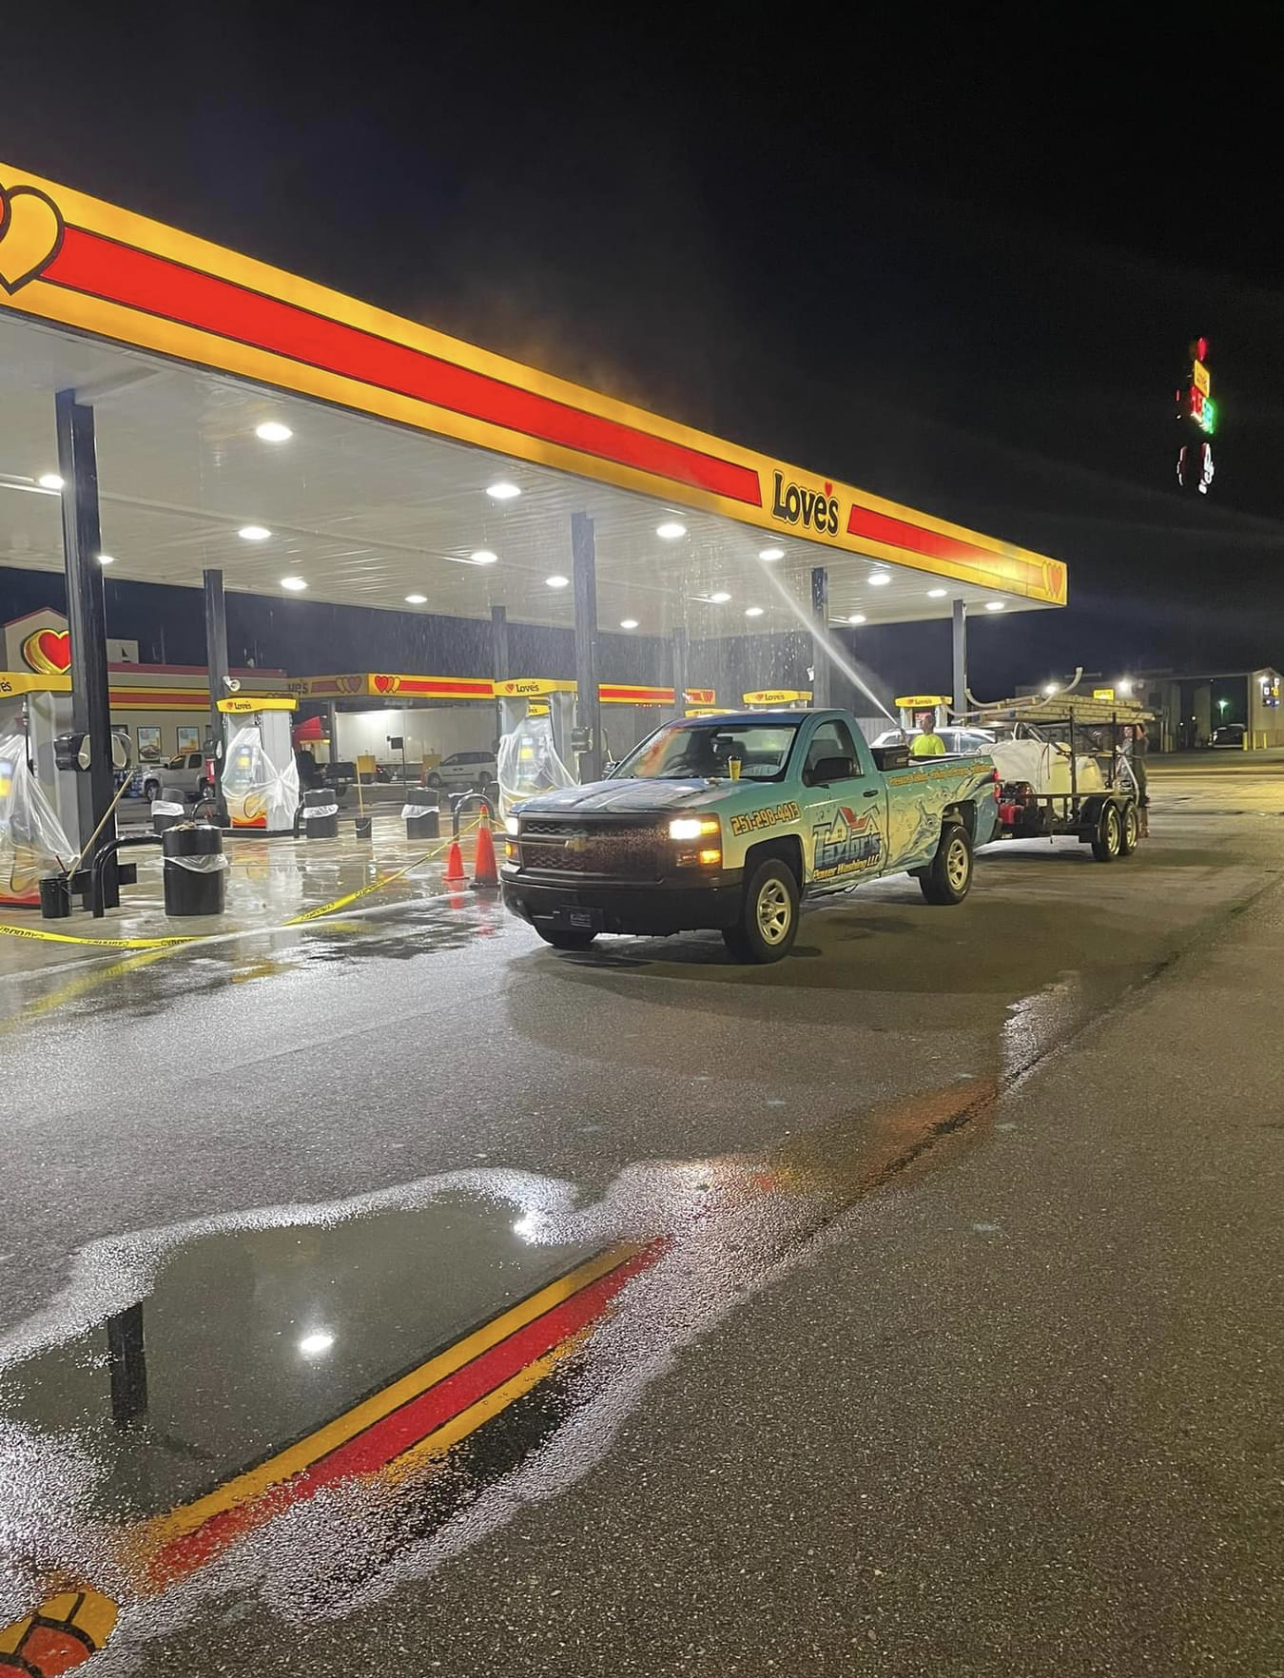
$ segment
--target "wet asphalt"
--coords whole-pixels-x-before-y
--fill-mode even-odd
[[[927,909],[912,882],[886,882],[807,915],[794,958],[772,970],[729,966],[718,939],[607,941],[584,957],[552,954],[482,894],[446,895],[429,869],[371,914],[222,945],[74,962],[0,986],[5,1075],[6,1213],[0,1249],[0,1468],[6,1539],[0,1593],[20,1613],[38,1570],[57,1562],[119,1595],[122,1623],[96,1665],[103,1672],[757,1673],[1284,1673],[1279,1617],[1284,1477],[1279,1410],[1281,1063],[1275,994],[1284,934],[1275,780],[1239,783],[1250,817],[1161,812],[1139,857],[1104,868],[1074,847],[1017,847],[987,857],[961,910]],[[353,1403],[567,1263],[618,1241],[654,1242],[659,1256],[553,1378],[420,1481],[342,1486],[286,1513],[167,1591],[141,1591],[122,1572],[111,1524],[155,1515]],[[109,1425],[101,1334],[103,1319],[143,1300],[156,1411],[146,1440]],[[351,1361],[324,1370],[294,1347],[320,1331]]]

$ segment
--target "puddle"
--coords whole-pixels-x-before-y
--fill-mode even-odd
[[[145,1663],[145,1642],[255,1592],[289,1622],[340,1615],[457,1555],[531,1500],[558,1494],[593,1467],[654,1379],[741,1301],[832,1239],[859,1240],[862,1200],[945,1159],[989,1128],[999,1097],[1078,1025],[1077,986],[1073,977],[1012,1010],[994,1068],[962,1068],[950,1080],[876,1112],[857,1109],[758,1154],[630,1166],[594,1204],[564,1181],[482,1167],[323,1207],[281,1208],[106,1240],[82,1251],[65,1292],[0,1346],[0,1628],[46,1603],[120,1617],[99,1665],[123,1672]]]

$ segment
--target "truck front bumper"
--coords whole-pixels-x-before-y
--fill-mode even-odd
[[[503,902],[511,912],[538,928],[640,935],[666,935],[688,930],[724,928],[735,924],[741,908],[742,871],[720,871],[713,877],[635,883],[602,879],[567,882],[503,869],[501,876]]]

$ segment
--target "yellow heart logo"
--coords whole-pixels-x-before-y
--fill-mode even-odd
[[[58,209],[46,195],[35,188],[21,186],[10,189],[0,188],[0,284],[10,296],[42,272],[57,254],[62,244],[64,225]]]

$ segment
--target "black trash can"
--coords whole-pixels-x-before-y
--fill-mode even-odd
[[[313,839],[338,837],[338,803],[336,791],[327,785],[304,792],[302,818],[306,838]]]
[[[68,918],[71,913],[72,903],[71,876],[65,874],[41,878],[39,883],[42,919]]]
[[[174,825],[162,835],[165,913],[171,916],[200,916],[221,914],[224,908],[226,867],[220,830],[210,824],[186,822]]]
[[[433,795],[419,794],[406,803],[402,812],[406,825],[406,838],[411,839],[435,839],[440,837],[440,812],[435,802],[428,801]]]
[[[162,798],[154,800],[151,805],[151,815],[154,834],[160,835],[185,818],[186,812],[184,804]]]

